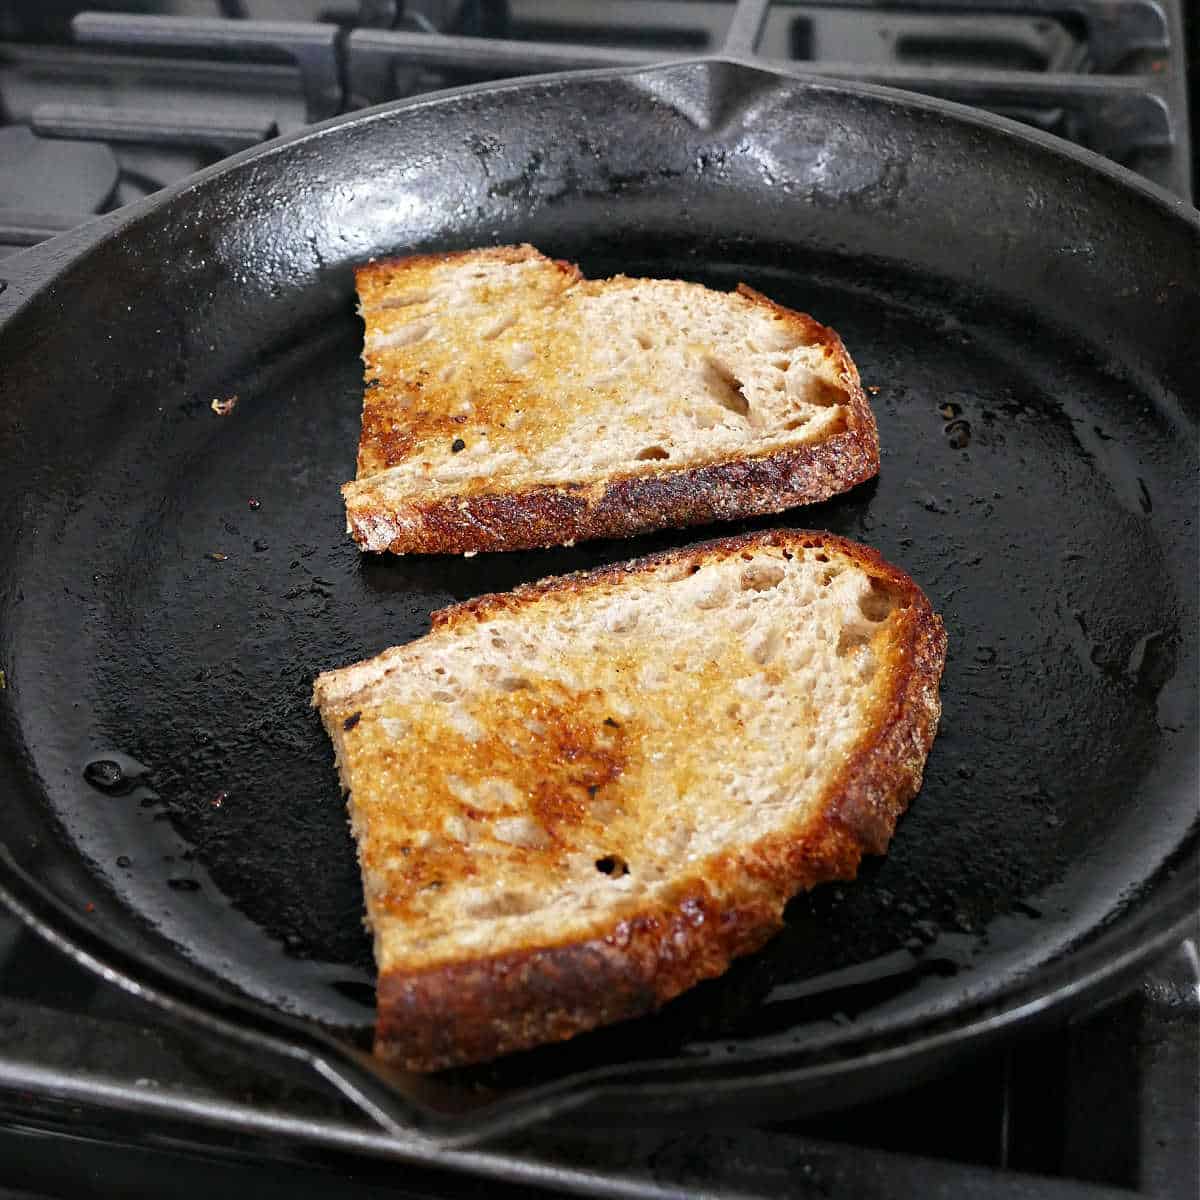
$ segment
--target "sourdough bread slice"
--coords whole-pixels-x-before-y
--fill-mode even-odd
[[[863,852],[883,853],[901,813],[918,788],[939,715],[938,684],[946,652],[943,625],[913,582],[870,550],[827,534],[776,531],[718,541],[477,599],[436,613],[428,636],[316,679],[314,701],[333,742],[358,851],[379,973],[376,1053],[416,1071],[474,1062],[646,1012],[763,944],[778,929],[787,898],[824,880],[853,878]]]
[[[681,281],[634,279],[585,280],[574,265],[546,258],[528,245],[373,262],[357,270],[366,382],[356,480],[343,486],[349,531],[362,548],[372,551],[454,553],[530,548],[770,512],[831,497],[877,474],[878,433],[855,367],[837,335],[806,315],[785,309],[744,286],[729,294]]]

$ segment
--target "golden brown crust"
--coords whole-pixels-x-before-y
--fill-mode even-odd
[[[364,494],[362,485],[346,485],[349,530],[358,543],[380,545],[380,529],[391,537],[384,548],[393,553],[460,553],[541,548],[590,539],[624,537],[664,527],[678,527],[780,512],[797,505],[819,502],[873,477],[879,469],[877,440],[874,425],[851,427],[819,444],[700,467],[614,478],[603,485],[543,486],[411,504],[399,522],[393,510]]]
[[[540,485],[502,483],[460,493],[397,498],[389,492],[383,472],[412,453],[412,430],[396,421],[391,407],[366,401],[359,453],[359,478],[343,486],[349,533],[363,549],[396,553],[465,553],[542,548],[590,539],[624,537],[664,527],[678,527],[780,512],[792,507],[823,501],[875,476],[880,466],[877,427],[856,368],[838,335],[805,313],[792,311],[741,283],[736,290],[744,299],[778,314],[800,332],[805,344],[823,347],[841,387],[828,386],[829,402],[844,406],[840,427],[820,441],[671,469],[641,468],[597,480]],[[384,260],[361,266],[355,274],[364,311],[387,289],[393,271],[418,273],[422,267],[468,259],[506,263],[544,260],[535,248],[522,245]],[[582,278],[575,264],[550,260],[573,280]],[[640,283],[619,277],[604,286]]]
[[[620,580],[654,565],[690,565],[767,545],[783,548],[821,547],[855,561],[888,594],[901,622],[882,670],[887,682],[876,703],[870,730],[816,806],[814,816],[799,830],[765,836],[752,845],[711,857],[678,882],[669,901],[582,939],[423,970],[384,972],[379,979],[376,1054],[413,1070],[432,1070],[484,1060],[650,1011],[701,980],[722,973],[734,957],[756,950],[779,929],[784,903],[799,891],[828,880],[853,878],[863,853],[883,853],[904,810],[917,790],[940,715],[938,688],[947,643],[941,622],[913,581],[870,549],[823,532],[776,530],[713,541],[473,599],[434,614],[433,628],[481,620],[552,593],[571,593]]]
[[[584,1030],[647,1013],[703,979],[721,974],[733,958],[757,950],[781,925],[778,907],[763,900],[722,904],[702,881],[696,881],[676,902],[619,922],[610,932],[584,941],[501,955],[420,972],[383,974],[378,982],[375,1054],[413,1070],[427,1071],[491,1059],[505,1053],[571,1037]]]
[[[370,307],[373,294],[387,286],[390,277],[396,270],[407,271],[469,259],[474,261],[513,264],[530,261],[541,261],[545,258],[537,249],[527,243],[455,251],[437,252],[405,256],[392,256],[368,261],[355,267],[356,289],[363,300],[363,307]],[[582,277],[577,266],[564,260],[549,260],[574,278]]]

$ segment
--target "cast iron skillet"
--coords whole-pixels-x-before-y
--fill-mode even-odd
[[[360,113],[237,157],[157,196],[0,266],[0,448],[0,591],[1,881],[8,904],[74,955],[211,1031],[314,1063],[400,1135],[462,1140],[580,1103],[608,1113],[809,1112],[911,1082],[999,1032],[1100,998],[1180,932],[1196,901],[1196,342],[1200,309],[1200,214],[1098,158],[987,115],[879,88],[791,78],[731,62],[709,60],[641,70],[579,74],[467,89]],[[790,906],[787,931],[762,952],[650,1018],[426,1083],[383,1071],[364,1053],[373,997],[358,878],[329,747],[308,704],[313,675],[425,632],[430,610],[463,597],[728,531],[705,529],[535,553],[458,559],[362,557],[345,536],[338,485],[353,474],[361,389],[350,265],[372,255],[525,240],[598,273],[623,271],[753,286],[838,328],[871,387],[884,452],[879,480],[834,501],[768,522],[829,529],[870,543],[917,578],[944,617],[950,640],[942,727],[920,794],[885,859]],[[122,765],[120,782],[86,766],[99,759]],[[236,409],[218,417],[209,402],[237,395]]]

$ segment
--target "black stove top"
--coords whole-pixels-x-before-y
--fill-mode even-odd
[[[142,1000],[83,970],[0,911],[0,1200],[12,1196],[192,1194],[223,1187],[281,1195],[528,1195],[530,1191],[621,1196],[1022,1196],[1195,1195],[1200,1184],[1200,975],[1195,938],[1180,944],[1117,1003],[1060,1029],[1010,1046],[900,1097],[815,1120],[672,1129],[577,1127],[562,1123],[467,1151],[415,1152],[382,1133],[328,1085],[288,1064],[255,1061],[179,1027]],[[826,0],[818,4],[676,0],[342,0],[185,0],[104,5],[88,13],[69,3],[0,2],[0,258],[135,199],[230,153],[353,107],[482,78],[682,57],[719,50],[831,76],[894,84],[997,110],[1088,146],[1188,198],[1193,186],[1182,25],[1186,0]]]

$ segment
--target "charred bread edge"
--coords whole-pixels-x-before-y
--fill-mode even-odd
[[[863,853],[882,853],[919,785],[940,715],[938,685],[945,658],[947,635],[920,588],[872,549],[820,532],[778,530],[726,538],[485,596],[434,613],[433,629],[466,618],[478,620],[552,592],[575,590],[620,579],[658,564],[725,557],[744,548],[823,546],[845,555],[892,589],[905,616],[888,692],[876,705],[871,728],[828,789],[818,813],[799,831],[769,835],[734,855],[707,861],[705,875],[718,878],[723,867],[755,882],[740,895],[735,886],[727,903],[701,878],[680,881],[669,900],[587,940],[409,972],[381,973],[377,989],[376,1055],[412,1070],[427,1071],[481,1061],[650,1011],[701,980],[722,973],[732,959],[761,947],[781,927],[783,903],[797,892],[827,880],[853,878]]]

